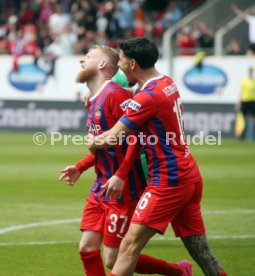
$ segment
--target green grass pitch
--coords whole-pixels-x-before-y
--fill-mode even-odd
[[[78,243],[80,238],[79,223],[85,199],[94,178],[94,171],[90,170],[84,174],[75,187],[71,187],[57,180],[61,169],[69,164],[73,164],[87,153],[85,146],[64,145],[60,142],[53,146],[48,142],[42,146],[37,146],[33,144],[31,133],[0,133],[0,269],[0,276],[60,276],[83,275],[82,268],[78,253]],[[251,276],[255,275],[255,174],[255,143],[230,140],[223,140],[221,146],[192,146],[191,149],[199,164],[204,180],[204,196],[202,205],[209,241],[213,250],[223,264],[230,276]],[[149,254],[175,262],[184,259],[191,259],[179,240],[173,239],[173,233],[170,226],[164,237],[158,236],[148,244],[144,251]],[[197,265],[193,262],[195,276],[203,276]]]

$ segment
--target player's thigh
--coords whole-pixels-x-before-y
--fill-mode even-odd
[[[172,226],[176,236],[194,236],[198,235],[203,234],[205,233],[205,229],[204,222],[202,216],[201,210],[202,188],[203,188],[202,181],[198,181],[198,182],[190,185],[194,186],[194,191],[192,196],[185,206],[182,209],[172,222]]]
[[[89,230],[86,230],[82,231],[82,236],[80,242],[80,251],[94,251],[100,249],[101,244],[103,239],[103,235],[101,232]]]
[[[133,202],[115,203],[104,203],[105,215],[104,236],[104,240],[103,242],[105,246],[113,248],[118,248],[128,229],[131,219],[132,215],[137,204],[137,201],[131,201]]]
[[[139,253],[144,247],[151,237],[153,237],[157,232],[158,231],[145,225],[144,225],[132,223],[130,225],[127,233],[121,244],[121,251],[130,250],[134,253]]]
[[[169,187],[163,187],[153,186],[147,187],[138,204],[132,218],[132,223],[144,225],[157,230],[157,232],[163,234],[167,228],[169,223],[174,219],[190,199],[193,193],[193,187],[189,185],[185,186]]]
[[[105,216],[105,211],[103,207],[101,202],[97,201],[91,196],[87,199],[84,209],[80,226],[80,231],[89,230],[97,231],[102,233],[104,232]]]

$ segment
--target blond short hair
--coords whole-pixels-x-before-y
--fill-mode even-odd
[[[116,73],[118,69],[118,65],[119,57],[118,52],[114,49],[110,47],[103,45],[93,45],[89,50],[89,51],[95,49],[99,49],[103,54],[107,56],[109,61],[108,66],[108,73],[113,77]]]

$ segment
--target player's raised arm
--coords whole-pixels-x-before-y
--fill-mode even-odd
[[[239,18],[244,19],[246,18],[246,13],[241,10],[236,4],[232,4],[231,7],[232,10]]]

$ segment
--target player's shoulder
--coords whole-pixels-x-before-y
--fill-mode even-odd
[[[161,90],[163,88],[168,87],[168,86],[173,84],[174,83],[173,79],[168,76],[164,75],[163,76],[163,77],[157,80],[156,86],[155,84],[157,90]]]
[[[123,94],[129,96],[127,97],[131,97],[131,95],[129,91],[124,88],[119,84],[114,82],[115,81],[111,81],[110,86],[110,88],[108,90],[108,94],[111,95],[119,93],[117,94]]]
[[[108,84],[108,87],[105,87],[105,93],[101,94],[104,99],[104,105],[109,104],[111,105],[127,99],[129,99],[131,98],[131,94],[126,90],[123,88],[118,84],[112,81]]]
[[[150,81],[144,86],[142,88],[140,91],[148,94],[153,97],[155,96],[159,96],[162,94],[157,92],[162,92],[162,90],[166,87],[168,87],[173,84],[173,80],[169,77],[165,75],[161,75],[161,76]]]

